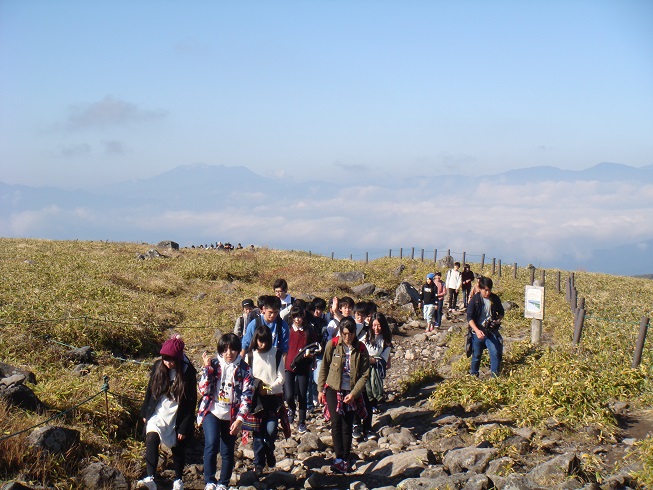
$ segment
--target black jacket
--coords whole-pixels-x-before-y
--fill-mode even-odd
[[[186,387],[183,396],[178,405],[175,430],[178,434],[182,434],[190,438],[194,432],[195,411],[197,402],[197,372],[188,358],[184,356],[183,371],[184,379]],[[146,393],[145,399],[140,411],[141,420],[143,419],[148,420],[153,414],[161,397],[155,399],[152,394],[151,385],[153,376],[151,374]],[[152,372],[153,374],[162,361],[160,359],[155,362]]]
[[[468,322],[473,319],[478,328],[482,328],[480,322],[483,312],[483,299],[480,292],[472,297],[468,305],[467,312],[467,318]],[[504,317],[505,312],[500,299],[495,293],[490,293],[489,298],[491,302],[491,320],[499,320]]]

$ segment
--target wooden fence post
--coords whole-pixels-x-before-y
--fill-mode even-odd
[[[578,309],[575,318],[574,327],[574,331],[573,344],[579,344],[581,339],[584,325],[585,311],[584,309]]]
[[[632,368],[636,368],[640,365],[641,361],[641,357],[644,346],[648,328],[649,322],[649,317],[642,317],[640,324],[639,334],[636,345],[635,352],[632,363]]]
[[[415,247],[412,247],[411,254],[411,260],[414,260]]]
[[[561,287],[561,275],[560,271],[557,271],[556,276],[556,293],[560,293]]]
[[[464,250],[462,253],[462,261],[463,267],[466,263],[466,253]]]
[[[401,259],[403,259],[403,248],[400,248],[399,257]]]
[[[545,286],[545,277],[546,279],[545,269],[542,269],[541,274],[541,285],[544,286]]]
[[[434,251],[434,263],[438,262],[437,261],[437,247]]]
[[[498,276],[499,278],[502,277],[502,263],[501,259],[498,259]]]
[[[421,262],[424,262],[424,249],[421,249]]]
[[[515,261],[514,265],[513,274],[513,279],[516,279],[517,277],[517,264]]]
[[[331,259],[334,260],[334,252],[332,252],[331,255]]]
[[[482,271],[484,267],[485,259],[485,253],[482,254],[480,269],[482,270],[480,271]]]
[[[353,260],[353,254],[350,254],[350,260]]]
[[[392,249],[389,249],[389,252],[388,257],[391,258],[392,256]]]
[[[496,272],[496,260],[494,257],[492,260],[492,274],[493,276]]]
[[[529,271],[530,273],[530,285],[533,285],[535,280],[535,269],[534,267],[530,267]]]
[[[450,249],[447,249],[447,256],[451,256],[451,252]]]
[[[573,287],[571,293],[571,312],[576,313],[578,309],[578,303],[577,290]]]

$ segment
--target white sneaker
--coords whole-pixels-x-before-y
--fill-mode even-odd
[[[136,488],[145,488],[149,490],[157,490],[157,486],[154,480],[154,476],[149,476],[145,478],[136,482]]]
[[[207,483],[204,489],[205,490],[217,490],[218,488],[218,486],[214,483]]]
[[[223,485],[224,484],[219,484],[216,486],[216,490],[228,490],[227,486]]]
[[[184,490],[184,485],[182,480],[180,479],[178,479],[173,482],[173,485],[172,489],[175,490]]]

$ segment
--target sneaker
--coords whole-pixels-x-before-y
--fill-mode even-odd
[[[372,408],[372,413],[375,414],[380,414],[381,412],[380,408],[379,408],[375,406],[375,407]]]
[[[348,467],[348,465],[346,461],[337,459],[331,466],[331,470],[335,473],[343,474],[347,473]]]
[[[378,439],[378,435],[375,432],[371,431],[367,434],[368,441],[369,440],[376,440]]]
[[[295,412],[291,409],[288,409],[287,412],[287,416],[290,424],[294,423],[295,416]]]
[[[207,483],[204,488],[204,490],[218,490],[218,485],[217,485],[214,483]],[[223,487],[219,490],[225,490],[224,484],[219,486]]]
[[[136,482],[136,488],[144,488],[150,490],[156,490],[157,486],[154,480],[154,476],[149,476],[145,478]]]
[[[307,428],[305,423],[301,422],[298,425],[298,430],[299,434],[303,434],[307,432]]]
[[[182,480],[180,479],[174,480],[172,490],[184,490],[184,485]]]
[[[219,484],[215,485],[214,483],[214,489],[217,490],[228,490],[227,486],[222,484]],[[206,490],[206,488],[204,489]]]
[[[354,439],[358,441],[362,438],[362,435],[359,426],[354,426],[352,433],[353,440]]]

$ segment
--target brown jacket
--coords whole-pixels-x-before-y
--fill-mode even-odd
[[[345,348],[343,340],[339,337],[327,342],[319,374],[317,387],[319,392],[323,392],[325,384],[335,390],[340,390],[345,357]],[[369,355],[367,350],[363,343],[354,337],[351,354],[350,363],[351,395],[355,397],[362,394],[369,376]]]

